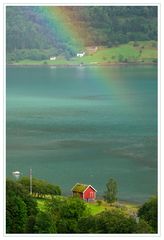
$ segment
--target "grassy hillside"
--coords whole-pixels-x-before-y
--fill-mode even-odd
[[[14,64],[31,65],[84,65],[109,64],[128,63],[156,63],[157,61],[157,42],[155,41],[142,41],[134,42],[132,41],[127,44],[122,44],[116,47],[107,48],[105,47],[99,47],[97,51],[94,53],[87,53],[82,57],[75,57],[68,60],[63,56],[61,55],[56,58],[56,60],[51,60],[47,59],[43,61],[36,61],[27,59],[15,62],[13,62]],[[84,51],[86,51],[85,48]]]

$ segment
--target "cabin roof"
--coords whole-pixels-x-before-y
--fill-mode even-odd
[[[86,192],[84,191],[90,187],[95,191],[96,191],[91,185],[81,184],[82,183],[77,183],[72,189],[73,192],[77,192],[81,193]]]

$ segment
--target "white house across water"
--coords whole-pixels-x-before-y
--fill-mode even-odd
[[[77,57],[83,57],[85,54],[85,52],[80,52],[82,53],[77,53]]]

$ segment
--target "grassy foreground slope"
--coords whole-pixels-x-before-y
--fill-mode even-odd
[[[118,46],[109,48],[103,47],[99,47],[97,51],[93,53],[87,53],[82,57],[75,57],[68,60],[63,56],[62,55],[58,56],[55,60],[48,60],[50,59],[40,61],[36,61],[28,59],[20,61],[14,62],[12,64],[21,65],[74,65],[106,65],[110,64],[127,63],[156,63],[157,61],[157,42],[155,41],[142,41],[134,42],[132,41],[127,44],[123,44]]]

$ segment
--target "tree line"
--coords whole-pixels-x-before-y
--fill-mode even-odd
[[[157,218],[157,197],[152,197],[139,208],[138,213],[139,221],[136,221],[135,217],[124,213],[120,208],[116,208],[108,210],[107,209],[96,215],[92,215],[88,209],[84,201],[75,197],[64,197],[62,196],[58,197],[61,193],[60,187],[38,179],[34,179],[33,190],[33,194],[29,194],[29,178],[25,177],[16,181],[7,179],[6,184],[6,232],[9,233],[157,233],[158,229]],[[105,193],[105,197],[108,202],[112,203],[117,200],[117,185],[115,180],[110,179],[107,184],[107,190]],[[37,199],[38,197],[43,198],[48,194],[52,197],[46,199],[44,209],[45,210],[38,208]]]
[[[48,183],[47,181],[34,178],[32,180],[32,196],[34,197],[43,198],[47,195],[51,196],[52,198],[55,195],[61,195],[61,190],[59,186]],[[18,182],[22,185],[27,192],[29,191],[30,185],[30,181],[29,177],[22,177]]]

